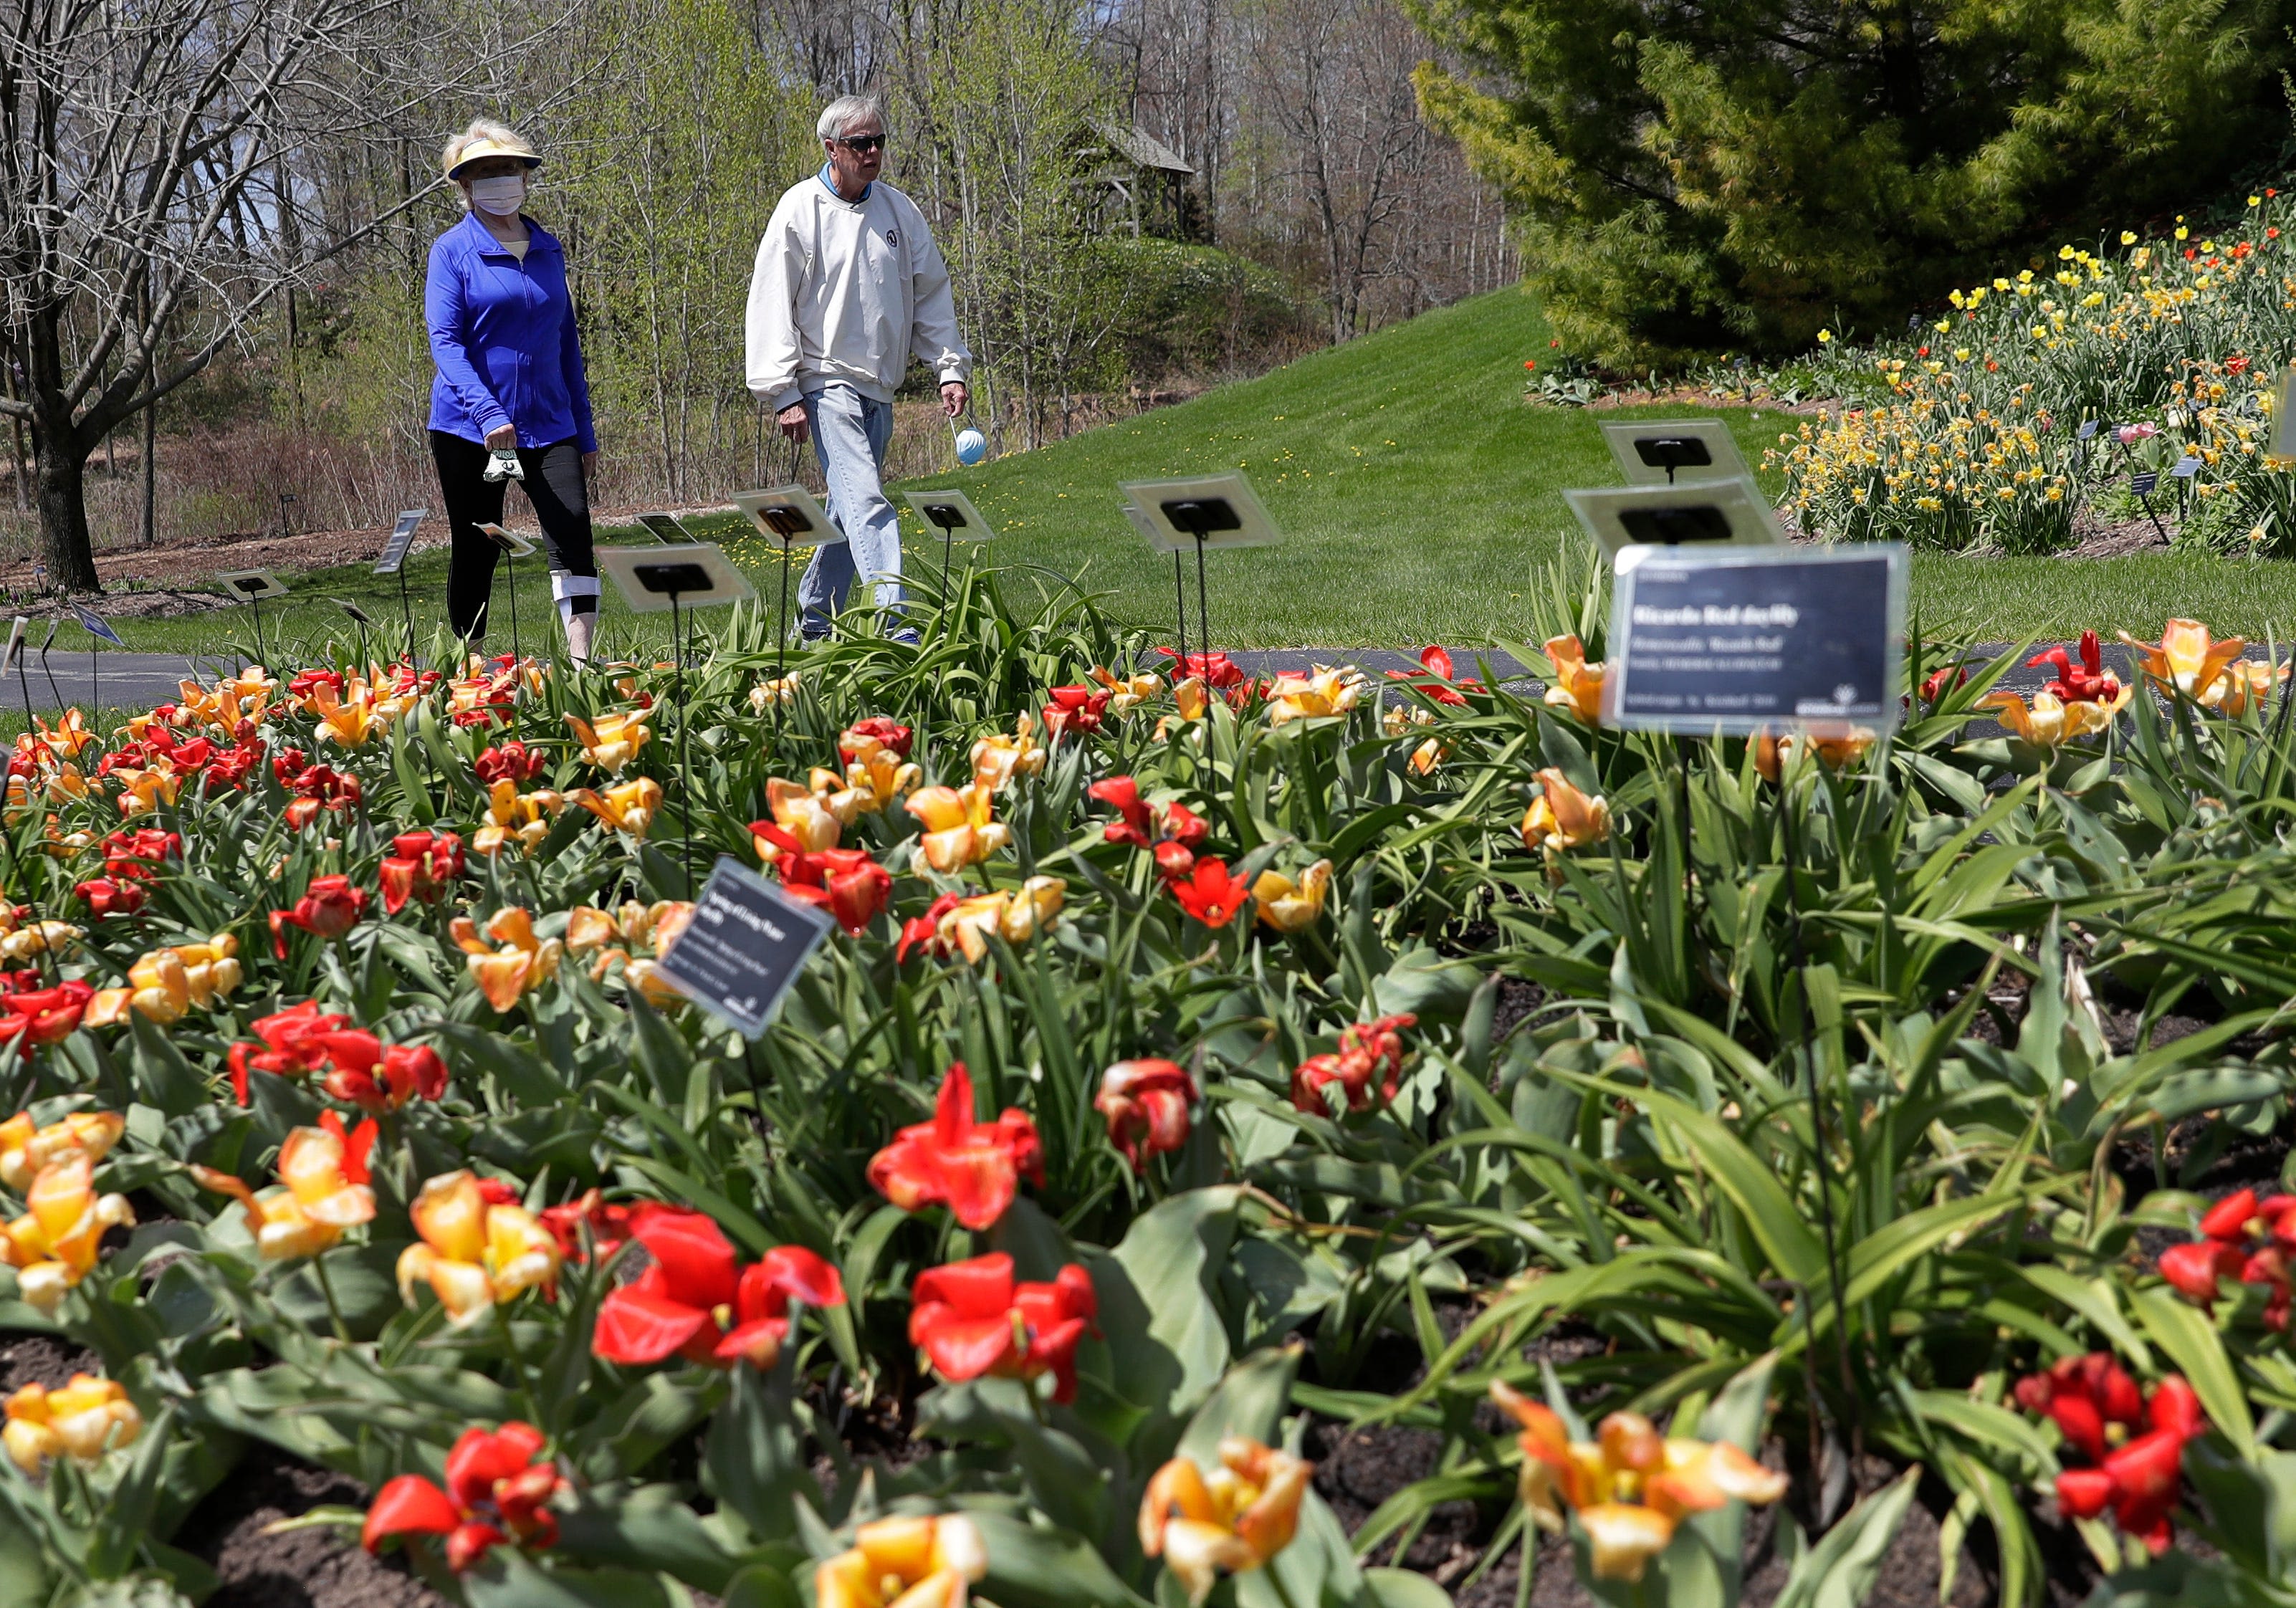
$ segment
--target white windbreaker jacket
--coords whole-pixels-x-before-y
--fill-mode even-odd
[[[842,200],[817,173],[785,192],[772,215],[757,255],[746,315],[746,381],[751,392],[778,410],[830,382],[849,383],[866,397],[890,403],[912,357],[932,367],[942,382],[969,380],[971,357],[957,331],[949,273],[918,208],[906,194],[879,180],[857,203]]]

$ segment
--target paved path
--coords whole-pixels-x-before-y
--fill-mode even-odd
[[[20,710],[27,688],[34,709],[49,712],[68,705],[100,708],[144,708],[176,699],[181,680],[196,674],[203,680],[236,667],[236,659],[192,660],[181,655],[111,651],[94,653],[53,650],[43,659],[35,652],[27,652],[23,676],[0,678],[0,707]],[[1416,657],[1398,651],[1287,649],[1237,652],[1231,655],[1247,673],[1260,676],[1311,669],[1315,665],[1352,665],[1375,677],[1388,669],[1417,669]],[[2105,668],[2128,683],[2136,678],[2136,655],[2117,642],[2103,648]],[[2001,684],[2009,689],[2030,693],[2052,677],[2052,670],[2019,666]],[[1485,659],[1491,672],[1504,683],[1529,679],[1529,673],[1508,655],[1493,652]],[[1473,652],[1453,648],[1454,671],[1462,677],[1478,675]],[[2005,650],[2006,644],[1982,644],[1970,657],[1981,661]],[[2250,647],[2247,657],[2261,660],[2266,651],[2261,644]]]

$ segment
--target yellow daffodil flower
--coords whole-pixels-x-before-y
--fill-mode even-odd
[[[2229,664],[2240,657],[2246,645],[2243,638],[2213,639],[2206,625],[2192,619],[2172,619],[2167,621],[2161,642],[2154,644],[2143,643],[2123,631],[2120,638],[2139,654],[2143,671],[2163,691],[2200,698],[2210,690]]]
[[[1613,1413],[1603,1420],[1595,1442],[1571,1441],[1558,1414],[1495,1380],[1490,1388],[1491,1399],[1521,1425],[1520,1494],[1526,1509],[1541,1527],[1559,1534],[1565,1527],[1565,1509],[1575,1513],[1590,1542],[1592,1572],[1598,1579],[1640,1581],[1651,1559],[1666,1549],[1682,1516],[1722,1506],[1731,1499],[1767,1505],[1785,1495],[1787,1476],[1768,1470],[1733,1445],[1661,1437],[1650,1420],[1636,1413]]]
[[[1298,874],[1297,880],[1272,869],[1261,872],[1252,883],[1251,893],[1259,920],[1276,931],[1287,933],[1298,932],[1315,923],[1322,915],[1333,869],[1330,859],[1320,859]]]
[[[52,1391],[37,1382],[29,1382],[6,1399],[0,1438],[12,1461],[27,1476],[37,1476],[47,1460],[66,1456],[92,1466],[108,1450],[134,1443],[143,1429],[143,1419],[119,1382],[78,1372],[67,1384]]]
[[[374,1194],[365,1180],[365,1147],[373,1142],[373,1124],[361,1123],[355,1156],[343,1134],[334,1128],[299,1127],[291,1131],[277,1155],[276,1170],[280,1182],[258,1193],[234,1175],[196,1165],[190,1171],[201,1186],[239,1200],[259,1255],[266,1260],[298,1259],[320,1254],[339,1243],[345,1230],[372,1221],[376,1210]]]
[[[534,1215],[521,1205],[489,1202],[478,1177],[466,1169],[426,1180],[408,1212],[421,1241],[403,1251],[395,1269],[403,1300],[412,1306],[415,1284],[427,1283],[457,1327],[480,1318],[495,1306],[529,1289],[554,1287],[562,1259],[555,1240]]]
[[[1268,720],[1271,726],[1280,726],[1297,719],[1341,716],[1357,706],[1364,686],[1362,677],[1351,669],[1332,669],[1318,666],[1310,673],[1284,672],[1275,677],[1268,688]]]
[[[1606,672],[1603,665],[1588,666],[1582,644],[1574,634],[1549,639],[1543,646],[1553,669],[1553,678],[1543,701],[1550,707],[1568,710],[1587,725],[1598,725]]]
[[[853,1547],[815,1565],[816,1608],[963,1608],[968,1585],[987,1574],[988,1555],[978,1526],[960,1514],[928,1517],[895,1516],[860,1525],[855,1534]]]
[[[38,1172],[26,1194],[27,1212],[6,1226],[0,1244],[0,1262],[18,1269],[19,1292],[22,1299],[43,1312],[53,1314],[68,1291],[95,1268],[102,1235],[111,1227],[134,1225],[135,1216],[124,1197],[117,1194],[98,1195],[93,1186],[94,1161],[81,1149],[68,1150]]]
[[[160,1025],[172,1025],[195,1008],[205,1010],[236,990],[242,975],[235,936],[226,932],[201,943],[174,946],[149,950],[129,967],[129,987],[98,989],[87,1005],[82,1019],[86,1026],[104,1026],[125,1021],[129,1009]]]
[[[564,948],[560,939],[537,940],[534,932],[531,914],[521,907],[504,907],[488,919],[485,939],[469,916],[456,916],[450,925],[450,936],[465,953],[468,972],[495,1010],[506,1013],[526,994],[556,974]]]
[[[1314,1464],[1242,1437],[1226,1437],[1218,1445],[1218,1465],[1208,1473],[1187,1457],[1175,1457],[1155,1471],[1144,1491],[1138,1519],[1139,1539],[1144,1555],[1162,1558],[1193,1604],[1203,1604],[1223,1572],[1242,1572],[1263,1567],[1292,1541]]]
[[[664,792],[660,783],[649,777],[639,777],[609,787],[603,795],[588,788],[573,788],[565,794],[568,801],[579,805],[610,827],[643,842],[663,802]]]
[[[1009,839],[1009,828],[993,821],[993,786],[978,780],[963,790],[939,786],[921,789],[907,799],[905,808],[922,826],[913,852],[914,866],[920,875],[927,868],[947,874],[984,859],[1004,847]]]
[[[564,717],[575,734],[586,759],[611,773],[618,775],[652,738],[652,732],[638,712],[620,711],[600,716],[594,726],[570,713]]]
[[[1573,786],[1559,769],[1548,767],[1536,773],[1542,792],[1529,804],[1519,828],[1527,848],[1552,856],[1604,841],[1608,834],[1611,817],[1606,800],[1601,794],[1590,797]]]

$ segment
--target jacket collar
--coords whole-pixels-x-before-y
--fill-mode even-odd
[[[466,235],[471,247],[482,254],[509,258],[512,254],[492,234],[473,210],[466,215],[460,226]],[[529,217],[521,214],[529,230],[528,254],[561,251],[560,243]]]
[[[865,185],[860,197],[849,201],[838,189],[833,180],[832,170],[830,165],[825,161],[817,176],[832,198],[848,206],[858,206],[869,199],[874,189],[874,182]]]

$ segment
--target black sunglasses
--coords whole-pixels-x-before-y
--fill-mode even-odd
[[[849,137],[839,136],[835,142],[857,153],[882,148],[886,143],[886,135],[881,135]]]

